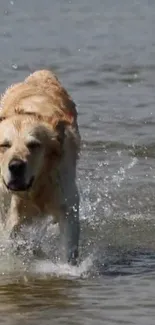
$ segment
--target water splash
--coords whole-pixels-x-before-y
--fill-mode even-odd
[[[132,168],[137,164],[138,160],[138,159],[134,157],[131,161],[130,163],[125,166],[122,167],[122,165],[119,169],[117,173],[112,176],[112,182],[116,183],[119,188],[120,186],[123,180],[124,181],[126,177],[126,172]]]
[[[81,173],[78,178],[80,191],[81,201],[80,207],[81,229],[80,254],[81,262],[78,267],[63,264],[59,259],[59,233],[57,225],[53,226],[50,217],[41,225],[37,222],[36,226],[28,227],[23,230],[26,241],[26,245],[19,243],[23,246],[19,255],[13,255],[13,250],[3,238],[0,247],[0,257],[1,265],[0,272],[6,274],[10,267],[10,272],[17,271],[25,272],[25,270],[36,276],[42,277],[51,276],[73,278],[80,278],[92,276],[97,276],[99,269],[104,272],[105,250],[110,245],[115,247],[125,245],[128,247],[131,241],[137,245],[137,229],[140,230],[139,222],[137,228],[132,226],[143,219],[143,214],[139,219],[140,213],[132,214],[130,210],[126,215],[124,211],[122,219],[122,214],[116,218],[116,213],[118,213],[120,199],[118,196],[114,197],[122,187],[130,177],[131,170],[138,162],[137,158],[128,159],[124,164],[121,150],[111,157],[105,154],[105,160],[99,160],[96,167],[96,159],[93,161],[92,166],[89,170],[81,168]],[[33,249],[37,247],[39,241],[40,248],[46,256],[33,256]],[[118,166],[118,170],[116,173],[116,166],[113,170],[115,159],[117,159]],[[96,168],[94,170],[94,161]],[[131,225],[127,221],[130,220]],[[135,216],[130,218],[130,215]],[[120,208],[122,209],[121,203]],[[128,235],[130,232],[131,236]]]
[[[39,261],[34,264],[32,268],[32,274],[33,272],[40,275],[47,275],[61,277],[71,277],[76,278],[83,277],[87,277],[93,265],[93,255],[88,256],[84,261],[83,260],[79,266],[70,266],[70,265],[66,263],[66,264],[60,262],[56,263],[54,263],[50,261]]]

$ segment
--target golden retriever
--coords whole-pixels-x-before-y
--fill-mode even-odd
[[[77,122],[77,114],[75,104],[67,92],[62,86],[56,76],[50,71],[43,70],[35,72],[23,81],[8,88],[1,98],[0,123],[0,183],[2,192],[5,196],[10,198],[10,206],[5,223],[6,229],[9,229],[12,237],[18,234],[22,225],[30,222],[35,218],[42,218],[52,214],[55,222],[59,222],[60,233],[65,239],[66,260],[72,264],[76,264],[78,256],[79,230],[79,196],[76,181],[76,163],[78,158],[80,146],[80,137]]]

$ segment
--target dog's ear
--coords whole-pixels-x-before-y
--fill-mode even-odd
[[[65,132],[68,124],[69,123],[63,120],[60,120],[56,123],[55,130],[57,134],[57,139],[61,145],[64,143],[65,136]]]
[[[58,121],[54,121],[52,129],[54,130],[49,129],[49,134],[48,134],[50,137],[50,144],[48,147],[48,154],[50,158],[51,156],[52,162],[55,156],[55,160],[58,156],[59,158],[63,155],[64,151],[64,147],[63,147],[66,135],[66,127],[68,123],[65,122],[67,121],[61,120],[56,120]]]
[[[0,114],[0,122],[2,122],[5,118],[5,116]]]

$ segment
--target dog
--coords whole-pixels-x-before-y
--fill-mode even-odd
[[[63,244],[65,247],[65,260],[74,265],[77,264],[80,228],[79,219],[79,195],[76,183],[76,167],[79,156],[80,148],[80,136],[77,121],[77,113],[75,104],[72,99],[54,74],[47,70],[41,70],[35,72],[27,77],[24,81],[13,85],[7,89],[1,97],[0,106],[0,182],[1,193],[10,201],[10,206],[5,221],[5,227],[9,231],[11,238],[15,238],[24,224],[30,223],[35,219],[44,218],[49,215],[53,215],[53,223],[59,223],[60,235],[64,240]]]

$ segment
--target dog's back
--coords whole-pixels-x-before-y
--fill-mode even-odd
[[[1,109],[0,118],[4,118],[16,114],[34,114],[42,116],[45,120],[47,118],[49,123],[51,118],[52,125],[54,123],[53,120],[63,120],[67,122],[71,125],[76,129],[78,135],[77,117],[77,113],[75,104],[72,99],[69,95],[67,91],[63,88],[61,84],[55,75],[51,72],[47,70],[41,70],[35,72],[28,77],[23,82],[15,84],[8,88],[1,98],[1,104],[0,102]]]

